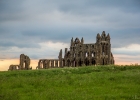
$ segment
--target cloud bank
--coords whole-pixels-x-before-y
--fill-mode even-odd
[[[111,35],[112,52],[116,55],[127,55],[129,56],[140,55],[139,49],[140,41],[140,0],[119,0],[115,1],[105,0],[106,1],[100,0],[72,0],[68,1],[62,0],[25,0],[21,1],[17,0],[11,0],[7,1],[5,0],[1,0],[0,3],[0,59],[9,59],[19,58],[20,53],[24,53],[32,59],[49,58],[57,58],[59,50],[60,49],[68,48],[70,43],[69,42],[72,37],[76,38],[77,37],[82,38],[83,36],[86,43],[94,43],[96,40],[96,34],[105,31]],[[133,60],[136,58],[132,57],[129,57]]]

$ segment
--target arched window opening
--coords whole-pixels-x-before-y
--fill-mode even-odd
[[[79,66],[82,66],[82,62],[80,58],[79,62]]]
[[[103,43],[102,48],[102,55],[105,55],[105,50],[104,52],[105,46]]]
[[[41,60],[40,64],[40,68],[43,68],[43,62]]]
[[[88,53],[86,52],[85,56],[88,57]]]
[[[94,45],[91,46],[94,48]]]
[[[96,63],[96,62],[93,58],[92,60],[92,65],[95,65]]]
[[[27,67],[25,65],[25,61],[23,64],[23,68]]]
[[[87,59],[85,59],[85,65],[88,66],[89,64],[89,60]]]
[[[103,65],[105,65],[105,60],[103,58]]]
[[[51,61],[51,67],[53,67],[53,61]]]
[[[94,54],[92,52],[92,57],[94,57]]]

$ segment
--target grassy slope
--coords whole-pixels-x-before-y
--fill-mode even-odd
[[[52,69],[46,70],[21,71],[1,72],[0,73],[0,100],[46,100],[44,99],[53,100],[94,100],[92,99],[99,100],[125,100],[140,99],[140,66],[136,67],[133,66],[129,67],[125,67],[105,66],[101,66],[95,67],[91,66],[89,67],[67,68]]]

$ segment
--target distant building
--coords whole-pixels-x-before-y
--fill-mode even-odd
[[[69,48],[65,48],[65,50],[64,59],[62,56],[62,49],[60,50],[58,58],[60,59],[40,59],[38,63],[38,69],[43,69],[57,67],[62,67],[66,66],[71,67],[82,66],[99,65],[108,65],[113,64],[115,63],[113,55],[111,51],[111,49],[110,36],[108,32],[107,36],[104,30],[101,35],[98,32],[96,39],[96,43],[86,44],[84,44],[84,40],[82,37],[81,42],[77,37],[75,40],[71,39],[70,48],[70,50],[67,49]]]
[[[28,70],[33,68],[30,68],[30,59],[27,55],[21,54],[20,57],[20,64],[18,65],[10,65],[8,70],[10,71],[11,69],[11,71],[14,70]]]

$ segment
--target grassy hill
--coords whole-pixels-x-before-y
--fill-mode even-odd
[[[44,70],[34,70],[22,71],[18,71],[0,72],[0,100],[135,100],[139,100],[140,98],[140,66],[120,66],[122,67],[116,66],[91,66],[87,67],[65,68],[59,68]]]

